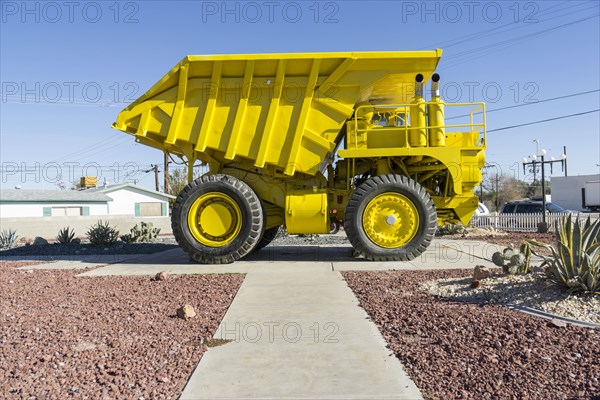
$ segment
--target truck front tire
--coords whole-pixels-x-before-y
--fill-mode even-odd
[[[350,197],[345,214],[344,228],[351,243],[356,251],[367,259],[377,261],[407,261],[415,258],[426,250],[434,236],[437,225],[437,213],[432,199],[423,187],[413,180],[405,176],[392,174],[371,177],[361,184]]]

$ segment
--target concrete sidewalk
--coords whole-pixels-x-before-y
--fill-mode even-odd
[[[329,262],[299,262],[285,265],[273,263],[253,266],[223,320],[215,337],[232,341],[219,347],[213,347],[205,354],[182,394],[181,399],[417,399],[422,398],[418,389],[405,373],[398,359],[391,354],[376,327],[368,318],[339,272],[332,271]]]
[[[296,246],[269,246],[233,264],[221,265],[205,265],[190,263],[189,258],[182,250],[176,249],[135,257],[84,273],[83,276],[123,275],[153,275],[164,270],[174,274],[248,273],[257,266],[270,265],[296,265],[303,262],[329,264],[331,271],[364,270],[389,270],[471,268],[477,265],[494,266],[490,260],[493,252],[501,250],[499,246],[477,241],[461,241],[436,239],[422,255],[409,262],[375,262],[352,257],[352,247],[348,244],[344,245]]]
[[[97,266],[118,263],[131,260],[142,256],[135,254],[104,254],[100,255],[55,255],[51,256],[47,255],[10,256],[3,256],[1,261],[33,261],[42,263],[19,268],[20,269],[85,269]]]

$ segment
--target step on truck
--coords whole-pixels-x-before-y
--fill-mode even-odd
[[[197,262],[216,264],[233,262],[269,244],[283,225],[290,234],[329,234],[333,221],[341,221],[356,254],[370,260],[393,261],[411,260],[427,249],[438,225],[469,222],[479,203],[473,189],[480,184],[486,142],[485,107],[483,103],[444,103],[440,96],[440,77],[435,72],[443,51],[427,51],[307,53],[187,56],[149,90],[120,113],[112,127],[134,136],[136,141],[180,158],[187,166],[189,183],[178,196],[172,208],[172,229],[178,244]],[[194,180],[194,169],[200,163],[208,172]],[[448,114],[456,115],[450,125],[444,121]],[[423,93],[429,80],[431,93]]]

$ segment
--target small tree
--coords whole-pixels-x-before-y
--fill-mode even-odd
[[[536,179],[529,184],[527,186],[526,193],[526,197],[530,198],[537,195],[540,196],[541,194],[541,186],[542,188],[541,180]],[[545,194],[550,194],[551,192],[551,182],[547,180],[546,179],[544,183],[545,185]]]
[[[498,211],[504,203],[526,197],[528,184],[525,182],[512,177],[498,176],[493,175],[489,177],[489,181],[484,184],[484,189],[490,189],[485,195],[486,199],[490,199],[490,210]]]
[[[169,184],[167,193],[176,196],[178,196],[188,183],[188,173],[187,168],[173,168],[169,174]],[[195,170],[193,177],[195,179],[201,176],[200,171]],[[169,202],[170,207],[172,207],[175,199],[170,199]]]

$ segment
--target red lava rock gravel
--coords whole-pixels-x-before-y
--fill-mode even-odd
[[[41,262],[35,261],[0,261],[0,270],[10,270],[15,269],[20,267],[36,265],[37,264],[46,264],[50,262],[46,261],[39,261]]]
[[[561,328],[552,326],[548,321],[495,305],[479,305],[453,302],[436,298],[417,289],[418,284],[434,279],[469,276],[473,270],[344,272],[344,277],[373,321],[377,324],[388,344],[427,399],[600,399],[600,330],[570,326]]]
[[[75,277],[82,271],[64,270],[38,270],[31,272],[15,269],[11,263],[0,263],[0,398],[64,399],[68,398],[97,399],[145,398],[150,399],[177,398],[206,348],[195,344],[202,337],[211,337],[233,299],[243,280],[243,275],[213,275],[175,276],[166,281],[152,281],[150,277]],[[197,317],[185,321],[176,317],[176,309],[188,303],[196,309]]]

